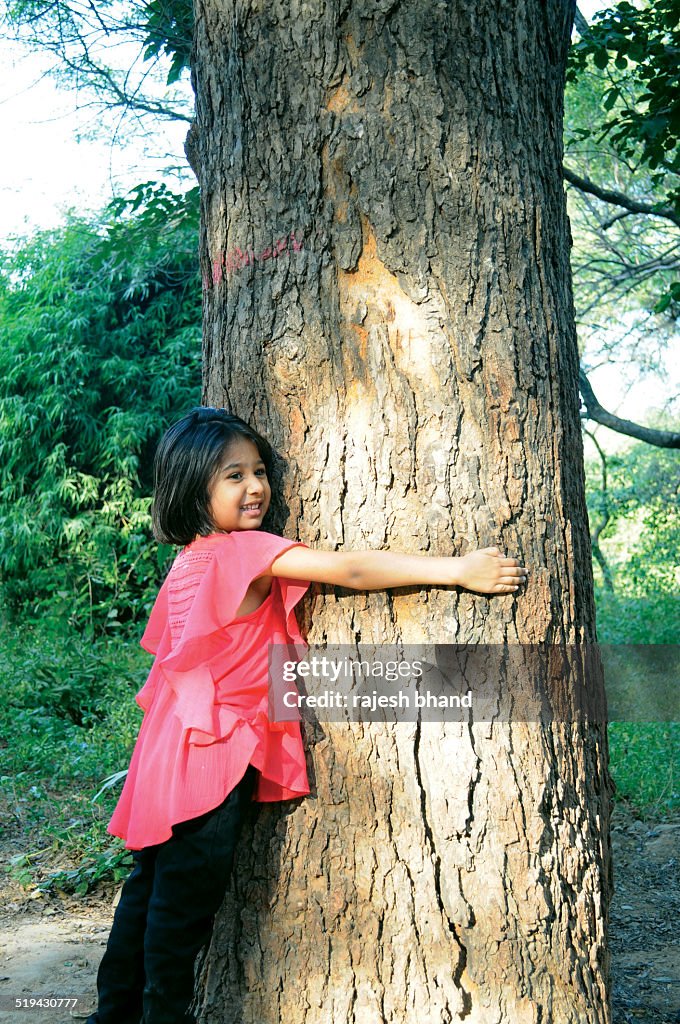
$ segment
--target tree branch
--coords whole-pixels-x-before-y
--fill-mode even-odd
[[[610,228],[614,223],[632,215],[632,211],[624,210],[618,213],[606,220],[602,222],[600,226],[602,230],[606,230]]]
[[[605,410],[597,400],[590,384],[584,371],[580,368],[579,375],[579,387],[586,411],[586,417],[615,431],[659,447],[672,448],[680,448],[680,433],[676,432],[659,430],[642,426],[621,418]]]
[[[588,435],[593,443],[600,457],[602,472],[602,500],[599,510],[601,514],[601,518],[591,538],[593,553],[602,571],[605,588],[612,593],[614,589],[611,571],[599,544],[600,536],[610,520],[610,516],[608,496],[607,465],[605,453],[592,432],[584,429],[584,433]]]
[[[577,5],[575,12],[574,25],[580,36],[584,36],[588,32],[589,28],[588,22]]]
[[[165,62],[156,55],[136,86],[131,82],[132,69],[109,68],[98,62],[98,56],[106,46],[134,43],[144,61],[148,62],[147,54],[150,35],[147,0],[127,0],[126,5],[97,3],[93,0],[45,0],[40,4],[14,3],[9,14],[0,15],[0,25],[10,27],[10,39],[46,50],[55,56],[57,63],[50,73],[71,75],[78,93],[83,83],[96,97],[95,102],[108,109],[122,108],[126,112],[143,114],[191,123],[192,113],[182,111],[181,99],[170,93],[167,102],[162,98],[156,99],[152,92],[147,95],[142,91],[147,77],[155,64],[162,66]],[[120,72],[125,75],[120,85]],[[140,61],[136,57],[133,67]]]
[[[680,215],[669,207],[661,207],[654,204],[644,203],[615,190],[602,188],[588,179],[581,177],[564,165],[563,172],[564,179],[580,190],[608,203],[619,206],[633,213],[645,214],[658,216],[669,220],[680,227]]]
[[[104,96],[107,89],[110,94],[108,99],[99,98],[99,102],[104,103],[111,107],[121,107],[127,110],[139,111],[160,117],[192,123],[193,117],[177,110],[166,106],[160,102],[143,100],[135,94],[130,95],[117,84],[110,70],[98,64],[90,59],[88,51],[84,48],[86,67],[64,56],[60,57],[61,63],[76,73],[88,74],[92,79],[92,89],[100,90]]]

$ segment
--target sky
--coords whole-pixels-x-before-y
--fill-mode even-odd
[[[62,222],[69,208],[83,212],[100,210],[112,197],[122,195],[137,184],[163,176],[165,181],[179,187],[190,187],[195,181],[185,162],[183,143],[187,128],[184,122],[159,122],[151,135],[131,137],[131,124],[118,125],[115,145],[93,130],[96,120],[91,110],[77,110],[80,97],[58,85],[46,72],[50,64],[49,58],[0,39],[0,127],[5,144],[5,158],[0,165],[0,235],[6,244],[37,229],[54,227]],[[662,378],[656,375],[636,380],[636,373],[623,365],[592,371],[591,382],[600,401],[611,411],[643,423],[648,410],[676,396],[675,411],[680,407],[680,366],[669,365]],[[629,445],[628,440],[603,428],[597,428],[597,438],[611,450]],[[581,0],[579,7],[589,21],[596,10],[606,5],[596,0]],[[188,82],[185,95],[191,96]]]
[[[139,183],[159,178],[159,167],[182,166],[188,183],[191,177],[183,152],[183,143],[188,125],[183,122],[161,122],[149,137],[129,138],[131,125],[123,123],[114,144],[93,132],[97,117],[92,110],[78,110],[76,93],[57,85],[46,73],[51,61],[43,55],[29,52],[0,38],[0,123],[5,144],[5,157],[0,168],[0,232],[4,240],[62,223],[66,210],[94,211]],[[111,121],[111,131],[115,130],[117,122]]]

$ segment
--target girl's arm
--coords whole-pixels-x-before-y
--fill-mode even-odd
[[[477,550],[461,557],[438,557],[379,551],[324,552],[302,547],[294,547],[280,555],[272,564],[267,575],[330,584],[358,590],[379,590],[398,587],[428,585],[457,586],[483,593],[498,594],[515,592],[526,578],[527,572],[515,559],[506,557],[495,547]]]

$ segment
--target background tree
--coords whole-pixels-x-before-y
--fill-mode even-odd
[[[517,602],[450,591],[342,596],[316,588],[312,640],[565,644],[594,639],[594,618],[577,395],[578,365],[570,292],[561,144],[562,98],[573,5],[555,2],[504,8],[494,3],[311,3],[304,9],[197,0],[193,75],[198,113],[190,147],[201,185],[205,401],[231,407],[272,438],[286,462],[285,501],[275,509],[274,524],[310,543],[334,547],[387,547],[443,553],[496,542],[531,566],[531,587]],[[237,888],[220,921],[207,969],[203,1020],[231,1022],[500,1021],[607,1022],[608,793],[605,730],[597,725],[496,723],[489,725],[316,726],[309,737],[315,796],[286,812],[266,809],[241,852]],[[533,667],[527,672],[538,689],[547,683]]]
[[[651,371],[662,377],[677,340],[680,288],[677,280],[680,263],[680,106],[677,53],[680,46],[680,18],[675,1],[622,3],[597,13],[590,26],[582,19],[577,22],[578,35],[571,49],[567,103],[565,179],[569,182],[570,212],[575,243],[572,261],[578,329],[582,353],[581,392],[587,418],[655,445],[680,447],[680,434],[669,424],[643,427],[606,412],[593,394],[587,374],[598,365],[611,364],[613,373],[629,360],[639,375]]]

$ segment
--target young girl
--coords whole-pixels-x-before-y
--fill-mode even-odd
[[[268,644],[301,641],[293,609],[312,581],[363,590],[419,585],[459,586],[487,594],[514,594],[526,577],[526,570],[491,547],[459,557],[434,557],[377,551],[319,552],[259,529],[269,506],[272,451],[268,443],[241,419],[218,409],[198,407],[169,429],[159,444],[154,467],[153,525],[157,540],[182,546],[158,595],[141,644],[156,656],[151,672],[137,699],[145,713],[123,790],[108,829],[133,851],[134,867],[121,892],[108,943],[98,974],[98,1008],[87,1024],[190,1024],[196,954],[208,940],[229,880],[236,842],[249,801],[278,801],[309,793],[302,741],[298,722],[270,723],[267,714]]]

